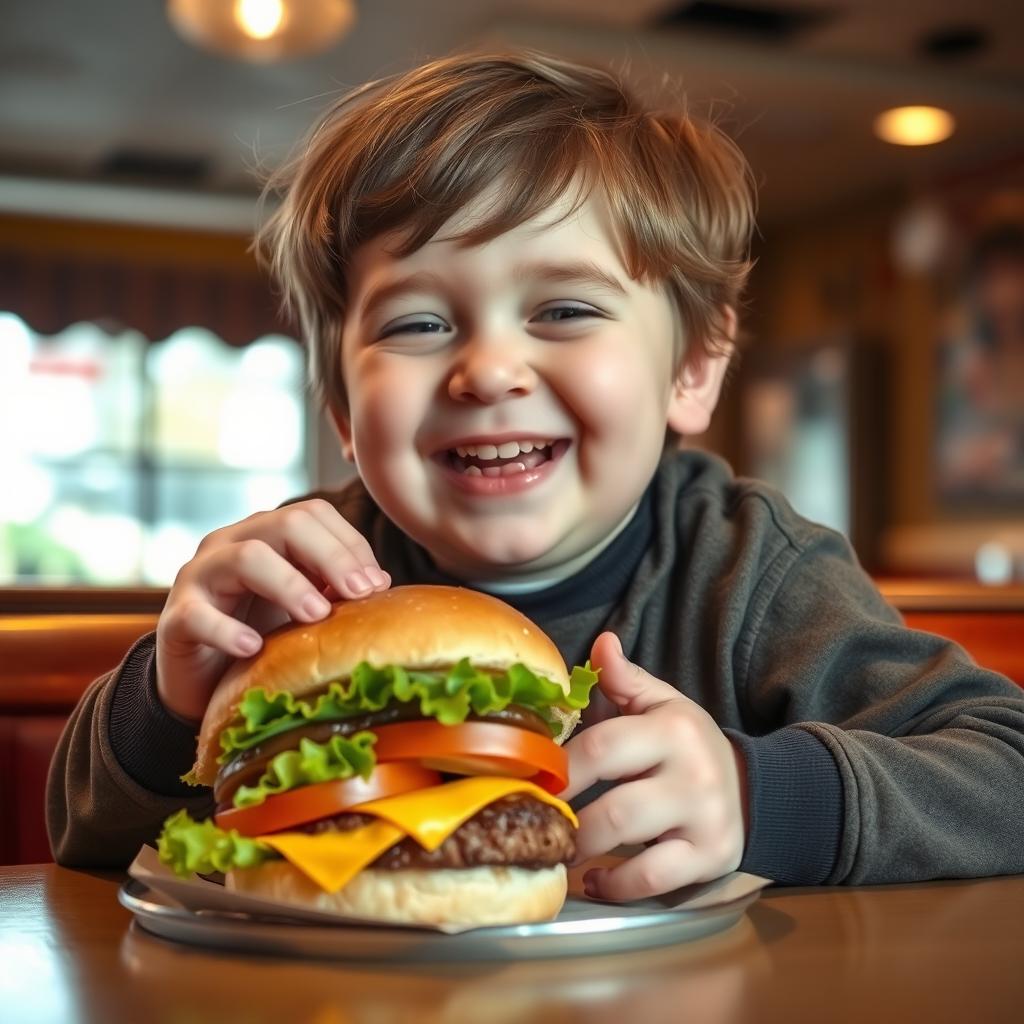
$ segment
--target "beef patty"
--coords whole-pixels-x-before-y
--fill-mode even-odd
[[[514,794],[502,798],[487,806],[465,822],[434,851],[428,852],[411,836],[401,840],[370,864],[375,869],[393,870],[411,868],[463,868],[504,865],[537,869],[571,861],[575,853],[575,827],[557,809],[530,796]],[[371,816],[353,812],[348,812],[288,829],[313,834],[350,831],[374,821]]]

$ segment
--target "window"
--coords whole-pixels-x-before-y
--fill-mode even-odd
[[[35,335],[16,315],[0,314],[0,584],[101,585],[167,585],[207,532],[310,489],[305,459],[307,423],[301,351],[295,342],[282,336],[269,336],[235,349],[204,329],[188,327],[155,344],[134,330],[111,335],[93,323],[76,323],[52,338]]]

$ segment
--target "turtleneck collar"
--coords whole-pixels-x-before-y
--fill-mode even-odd
[[[589,563],[571,576],[545,587],[522,593],[495,593],[504,601],[537,622],[553,616],[568,615],[614,602],[624,590],[650,542],[653,529],[653,496],[654,484],[653,480],[643,495],[633,516],[612,542]],[[465,582],[442,572],[434,566],[425,551],[421,551],[426,576],[422,582],[465,587]]]

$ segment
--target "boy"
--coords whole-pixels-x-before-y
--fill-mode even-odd
[[[741,868],[790,884],[866,883],[1007,873],[1024,869],[1015,823],[1024,815],[1024,698],[1008,680],[979,668],[948,641],[904,629],[837,534],[800,519],[780,496],[755,482],[736,480],[714,456],[676,451],[675,439],[707,428],[732,351],[753,221],[748,169],[736,148],[711,126],[642,109],[611,75],[539,54],[453,57],[358,91],[331,110],[283,177],[284,201],[259,239],[311,345],[311,370],[360,479],[342,491],[256,515],[209,535],[177,577],[156,630],[84,696],[62,739],[50,778],[49,821],[56,857],[67,864],[124,864],[175,808],[207,815],[211,798],[177,781],[193,762],[195,726],[227,661],[259,649],[262,633],[283,620],[311,621],[326,615],[329,597],[347,599],[408,582],[455,583],[497,593],[551,634],[570,666],[589,657],[601,670],[601,691],[569,745],[572,797],[588,791],[578,838],[580,860],[625,844],[648,844],[618,868],[588,873],[590,892],[614,900],[643,897]]]

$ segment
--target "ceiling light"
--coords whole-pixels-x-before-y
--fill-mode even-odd
[[[266,40],[271,38],[282,30],[285,17],[285,7],[282,0],[234,0],[233,15],[236,23],[243,33],[253,40]]]
[[[955,121],[950,113],[940,108],[929,106],[905,106],[890,109],[877,116],[874,122],[874,133],[882,140],[896,145],[911,146],[929,145],[943,141],[952,135],[955,128]]]
[[[191,43],[220,54],[257,62],[268,62],[308,55],[324,50],[351,28],[355,20],[354,0],[167,0],[168,18],[178,33]]]

